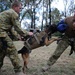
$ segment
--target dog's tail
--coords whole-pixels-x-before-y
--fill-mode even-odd
[[[18,54],[26,53],[25,52],[27,48],[24,46],[18,51]]]
[[[21,54],[22,52],[22,50],[20,50],[19,49],[18,54]]]
[[[22,54],[29,53],[29,51],[24,45],[23,48],[19,50],[18,49],[18,54]]]

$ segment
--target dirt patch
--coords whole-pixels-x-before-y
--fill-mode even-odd
[[[32,50],[32,52],[31,52],[29,61],[28,68],[29,68],[26,72],[27,75],[75,75],[75,56],[73,53],[70,57],[69,54],[70,48],[69,46],[57,61],[51,68],[49,71],[45,72],[43,72],[41,71],[42,67],[43,67],[47,66],[47,62],[49,58],[55,50],[55,49],[57,45],[55,41],[54,43],[53,43],[47,47],[46,46],[42,47]],[[5,57],[4,62],[4,64],[1,70],[0,75],[13,75],[14,74],[13,67],[10,61],[7,57]],[[21,49],[23,45],[23,42],[21,41],[16,41],[18,42],[14,42],[15,46],[16,46],[17,50]],[[19,53],[19,57],[21,61],[22,66],[23,65],[23,61],[20,54]]]

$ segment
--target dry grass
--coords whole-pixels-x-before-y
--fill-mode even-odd
[[[26,71],[26,74],[29,75],[75,75],[74,70],[75,72],[75,56],[73,53],[70,57],[69,54],[70,48],[69,46],[57,61],[51,68],[49,71],[42,73],[44,72],[41,72],[42,67],[43,67],[47,66],[47,62],[49,58],[55,50],[56,46],[57,46],[56,42],[52,43],[50,46],[46,47],[46,46],[35,49],[31,52],[28,66],[29,68],[30,69]],[[9,59],[6,57],[4,60],[4,64],[1,70],[1,71],[0,75],[13,75],[14,74],[13,67]],[[14,43],[16,46],[16,47],[18,51],[21,47],[22,49],[23,43],[24,42],[19,41],[18,42],[14,42]],[[19,55],[20,61],[21,59],[21,63],[23,66],[23,62],[21,56],[22,55]]]

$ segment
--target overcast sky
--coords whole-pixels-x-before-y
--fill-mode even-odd
[[[64,7],[63,0],[54,0],[54,3],[53,1],[51,7],[58,8],[58,10],[63,11],[64,11]],[[21,25],[23,29],[25,24],[26,28],[31,21],[27,19],[23,20],[21,24]],[[35,14],[41,18],[40,19],[38,23],[38,21],[36,21],[39,27],[41,25],[42,17],[43,16],[39,16],[41,14]],[[44,10],[40,9],[43,10],[41,12]],[[38,13],[39,13],[39,12],[38,11]],[[23,23],[24,23],[24,24],[23,25]]]
[[[54,7],[58,8],[58,10],[64,11],[64,7],[63,0],[55,0],[53,1],[51,6]]]

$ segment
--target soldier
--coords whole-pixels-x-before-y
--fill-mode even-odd
[[[16,1],[17,2],[13,2],[11,8],[11,9],[4,11],[0,13],[0,40],[2,43],[2,44],[0,43],[1,44],[0,47],[0,70],[3,64],[4,57],[7,56],[9,57],[11,61],[13,66],[14,66],[14,70],[16,75],[25,75],[22,71],[22,65],[21,67],[20,62],[17,51],[14,45],[12,40],[8,35],[8,33],[10,33],[13,26],[17,32],[22,36],[25,37],[23,36],[30,35],[30,36],[34,34],[30,32],[25,31],[27,32],[23,32],[19,26],[20,26],[20,22],[18,20],[18,15],[22,7],[22,4],[20,2]],[[3,46],[1,45],[3,44]]]
[[[70,40],[74,41],[73,46],[74,44],[73,48],[74,46],[73,50],[75,50],[75,14],[74,16],[66,17],[65,19],[58,23],[58,27],[57,25],[56,29],[57,27],[56,32],[57,30],[62,33],[64,32],[64,34],[61,41],[59,42],[55,51],[49,59],[47,65],[47,67],[45,67],[41,70],[45,71],[51,68],[51,67],[58,59],[61,55],[66,49],[70,44],[69,40]],[[74,53],[73,52],[72,50],[70,54]]]

